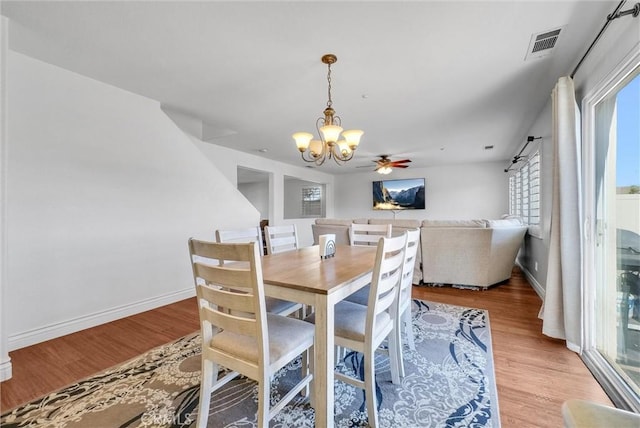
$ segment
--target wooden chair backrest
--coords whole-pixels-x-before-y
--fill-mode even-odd
[[[392,224],[358,224],[354,223],[350,225],[349,231],[350,245],[355,246],[365,246],[376,245],[381,237],[385,237],[390,238],[392,234]]]
[[[216,242],[221,243],[245,243],[254,242],[258,243],[259,254],[262,255],[263,240],[261,231],[259,227],[255,225],[255,227],[240,229],[233,229],[223,230],[219,229],[215,231],[216,238]],[[224,264],[224,260],[220,260],[220,264]]]
[[[261,262],[257,243],[216,243],[192,239],[188,240],[192,264],[193,274],[196,287],[200,318],[202,328],[203,344],[209,344],[214,335],[222,330],[254,338],[259,348],[258,353],[260,360],[264,362],[268,351],[268,338],[264,290]],[[207,262],[207,260],[226,260],[225,266]]]
[[[405,251],[402,278],[400,285],[400,303],[402,304],[411,298],[411,289],[413,282],[413,274],[417,256],[417,252],[420,242],[420,229],[411,229],[406,231],[407,237],[407,241]]]
[[[255,242],[262,243],[262,236],[259,226],[251,227],[250,228],[238,229],[221,230],[221,229],[216,230],[216,241],[219,243],[238,243]]]
[[[296,250],[299,246],[298,237],[296,225],[285,225],[281,226],[265,226],[265,235],[267,251],[267,254],[274,254],[286,251]]]
[[[391,307],[397,301],[398,293],[398,289],[402,276],[405,249],[407,240],[406,232],[401,235],[389,238],[384,237],[379,240],[377,250],[376,259],[373,272],[368,305],[367,324],[367,335],[371,335],[376,331],[375,322],[378,315],[387,310],[392,315]]]

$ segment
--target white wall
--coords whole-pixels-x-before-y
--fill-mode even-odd
[[[628,16],[613,21],[580,68],[574,77],[578,104],[581,108],[583,98],[598,85],[601,80],[609,73],[633,50],[640,49],[640,19]],[[549,223],[552,186],[551,179],[553,173],[552,168],[553,160],[551,142],[552,113],[550,94],[547,104],[538,116],[528,135],[541,136],[545,137],[542,147],[541,175],[542,179],[541,187],[543,232],[541,238],[527,236],[523,250],[520,254],[519,262],[529,277],[534,279],[542,292],[546,286],[546,277],[549,242]],[[592,40],[584,40],[585,51]],[[535,270],[535,262],[538,262],[538,271]],[[574,62],[578,63],[579,57]]]
[[[302,189],[312,187],[320,187],[322,203],[326,204],[326,199],[327,197],[325,187],[322,183],[318,183],[287,177],[284,182],[284,191],[286,196],[284,203],[284,215],[286,219],[295,220],[303,217],[302,202]],[[317,217],[327,217],[324,214],[324,207],[321,207],[320,215]]]
[[[259,211],[261,219],[269,219],[269,183],[265,180],[264,182],[242,183],[238,185],[238,189],[253,206]]]
[[[7,182],[7,167],[8,163],[7,154],[8,143],[7,138],[7,97],[6,84],[8,44],[8,29],[9,21],[4,16],[0,16],[0,310],[5,301],[7,282],[7,218],[7,194],[6,190]],[[7,321],[7,311],[2,310],[0,314],[0,382],[12,377],[12,369],[11,360],[8,354]]]
[[[394,213],[389,211],[372,210],[372,182],[384,179],[411,178],[425,178],[425,191],[426,209],[401,211],[394,215],[399,219],[469,219],[478,218],[495,219],[508,212],[508,183],[504,168],[504,162],[482,163],[438,166],[423,168],[409,168],[403,171],[396,169],[389,175],[383,176],[374,172],[369,172],[339,176],[340,185],[336,185],[335,216],[339,218],[393,218]]]
[[[286,195],[284,189],[284,177],[288,176],[311,182],[322,183],[326,185],[327,199],[326,212],[328,217],[332,217],[334,213],[334,176],[320,171],[302,166],[295,166],[276,161],[271,161],[259,156],[237,151],[224,147],[202,141],[192,137],[196,144],[213,164],[233,183],[237,183],[237,166],[271,173],[269,185],[270,192],[269,211],[270,225],[279,225],[296,224],[299,235],[299,242],[301,246],[308,246],[313,244],[313,238],[311,228],[314,219],[284,219],[284,207]]]
[[[9,50],[8,59],[8,182],[7,195],[8,257],[7,280],[2,307],[9,349],[14,349],[194,295],[186,241],[191,236],[213,239],[213,225],[229,227],[248,222],[258,223],[259,215],[226,177],[210,163],[177,126],[162,112],[158,103]]]

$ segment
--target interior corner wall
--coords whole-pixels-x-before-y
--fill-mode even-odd
[[[263,182],[255,182],[238,184],[238,189],[247,199],[260,213],[260,219],[269,219],[269,184],[267,180]]]
[[[235,187],[164,113],[157,102],[9,50],[7,85],[8,94],[7,281],[2,307],[10,350],[22,347],[195,295],[187,247],[189,236],[213,240],[213,227],[238,222],[257,222],[259,215]]]
[[[540,155],[540,236],[526,235],[522,248],[518,256],[518,263],[524,270],[533,287],[540,294],[544,293],[548,264],[548,255],[553,188],[553,145],[551,132],[552,124],[552,104],[550,96],[548,101],[529,131],[528,135],[541,138],[541,140],[535,140],[535,145],[527,148],[526,155],[539,148]]]
[[[405,170],[394,170],[392,174],[383,176],[372,171],[364,173],[349,174],[346,186],[336,186],[335,215],[339,218],[387,218],[408,219],[473,219],[477,218],[496,219],[508,212],[508,181],[504,169],[504,162],[488,162],[483,163],[443,165],[421,168],[409,168]],[[425,194],[426,206],[425,210],[389,211],[372,210],[372,181],[401,178],[425,178]]]
[[[549,98],[547,103],[536,119],[528,135],[543,136],[541,168],[541,207],[542,237],[538,238],[530,236],[525,237],[525,244],[520,254],[519,261],[528,277],[536,282],[534,286],[539,293],[543,294],[546,287],[546,275],[548,263],[549,235],[549,225],[551,212],[553,149],[551,141],[552,117],[552,103],[549,92]],[[583,63],[574,77],[577,101],[580,108],[585,97],[598,86],[603,79],[631,52],[640,49],[640,18],[634,18],[627,16],[613,21]],[[584,40],[584,52],[592,41]],[[538,262],[538,271],[535,270],[535,262]],[[580,58],[575,58],[576,65]]]
[[[299,236],[299,245],[304,246],[309,246],[313,244],[313,238],[311,226],[315,219],[304,218],[294,219],[284,219],[284,207],[285,201],[289,196],[285,194],[284,180],[285,176],[297,178],[301,180],[324,184],[327,195],[326,215],[331,218],[334,214],[334,176],[321,171],[300,166],[296,166],[235,150],[222,146],[202,141],[192,136],[195,143],[210,161],[233,183],[237,185],[237,166],[270,173],[269,194],[269,219],[270,225],[281,225],[296,224]]]

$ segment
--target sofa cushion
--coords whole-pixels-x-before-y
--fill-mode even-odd
[[[419,228],[421,224],[421,220],[409,219],[369,219],[368,224],[391,224],[393,228],[414,229]]]
[[[523,225],[520,219],[518,218],[507,218],[509,219],[489,220],[485,220],[488,226],[493,228],[510,227],[521,226]]]
[[[422,223],[422,227],[439,228],[453,228],[451,227],[460,228],[487,228],[487,221],[480,219],[474,219],[472,220],[424,220]]]
[[[320,225],[326,225],[345,226],[349,227],[353,222],[353,220],[351,219],[344,219],[322,218],[318,218],[315,220],[315,224]]]

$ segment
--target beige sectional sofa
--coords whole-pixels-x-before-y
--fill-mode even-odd
[[[421,244],[418,250],[418,260],[422,263],[416,263],[413,278],[413,284],[449,284],[484,288],[510,278],[513,266],[527,229],[516,219],[490,220],[479,219],[471,220],[410,220],[364,219],[332,219],[320,218],[312,226],[315,245],[320,234],[335,233],[337,244],[349,245],[349,227],[351,223],[392,224],[394,236],[410,228],[419,228],[421,232]]]

